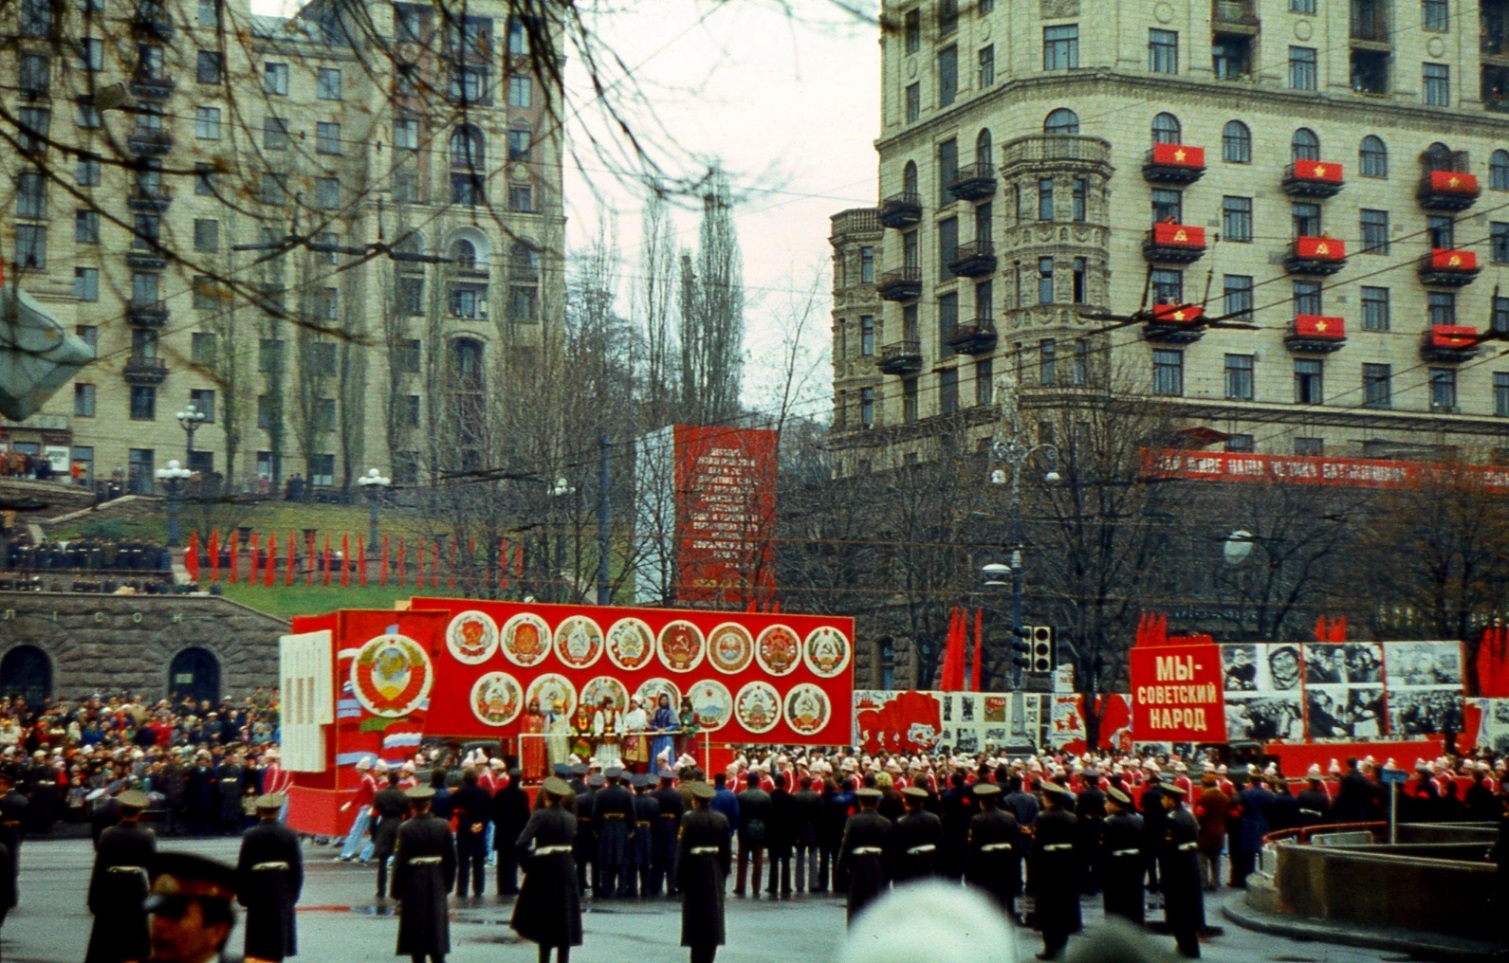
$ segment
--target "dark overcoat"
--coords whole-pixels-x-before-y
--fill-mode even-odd
[[[94,916],[85,963],[115,963],[126,960],[145,959],[150,953],[148,918],[142,904],[148,894],[148,870],[156,854],[156,838],[152,830],[136,823],[124,823],[105,830],[101,835],[87,897],[88,906]]]
[[[396,955],[404,956],[427,955],[442,956],[450,951],[449,939],[447,898],[455,882],[457,859],[453,838],[448,823],[432,813],[424,813],[407,820],[399,829],[393,872],[392,891],[401,902]]]
[[[245,956],[277,961],[297,954],[295,907],[301,894],[304,877],[298,834],[292,829],[274,820],[263,819],[244,833],[237,865],[239,886],[238,902],[247,909],[245,924]]]
[[[577,834],[577,818],[565,809],[557,807],[536,810],[518,835],[514,846],[525,875],[509,924],[521,937],[543,946],[576,946],[582,944],[582,912],[572,845]]]
[[[680,822],[676,870],[676,882],[682,898],[682,947],[715,947],[725,943],[724,908],[725,883],[731,867],[730,827],[726,816],[710,809],[694,809],[685,813]]]

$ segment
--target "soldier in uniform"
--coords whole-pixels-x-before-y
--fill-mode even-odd
[[[19,856],[22,840],[22,824],[29,801],[15,786],[14,775],[8,770],[0,769],[0,845],[4,846],[9,855],[9,877],[5,882],[5,898],[0,903],[0,911],[8,911],[18,904],[19,891],[18,880]]]
[[[94,917],[85,963],[114,963],[145,958],[150,948],[147,915],[142,906],[148,891],[148,873],[156,853],[156,838],[152,830],[139,824],[141,813],[150,803],[145,793],[133,790],[122,793],[116,799],[122,822],[105,830],[101,837],[88,890],[88,906]]]
[[[525,827],[512,842],[516,862],[526,870],[509,925],[523,938],[538,943],[540,963],[548,963],[551,949],[555,949],[558,963],[569,963],[570,947],[582,944],[581,897],[573,864],[573,840],[578,831],[577,818],[567,810],[565,803],[573,794],[569,784],[559,777],[550,777],[542,783],[539,808],[534,811]]]
[[[1076,817],[1070,810],[1075,804],[1074,794],[1061,784],[1045,781],[1042,786],[1047,807],[1037,818],[1029,864],[1029,884],[1035,899],[1036,926],[1042,932],[1044,947],[1039,959],[1058,959],[1070,935],[1080,926],[1080,907],[1079,860],[1076,854],[1076,843],[1079,832]]]
[[[604,777],[599,772],[586,777],[586,766],[578,764],[571,770],[580,782],[580,789],[576,779],[572,784],[578,822],[578,830],[574,840],[576,869],[580,894],[587,894],[590,867],[595,893],[600,868],[594,865],[596,860],[597,835],[595,831],[594,811],[595,797],[605,783]]]
[[[1143,882],[1145,870],[1142,855],[1142,845],[1144,837],[1144,820],[1136,812],[1130,795],[1122,789],[1114,786],[1106,792],[1106,807],[1108,814],[1103,823],[1101,837],[1100,868],[1104,911],[1106,916],[1120,916],[1140,926],[1145,921],[1145,901]]]
[[[625,772],[616,766],[605,771],[606,785],[595,794],[592,808],[593,822],[597,838],[597,861],[594,895],[599,899],[628,896],[632,895],[632,877],[630,869],[630,848],[635,835],[634,799],[632,793],[620,784]]]
[[[928,798],[926,790],[919,787],[910,786],[903,790],[905,813],[898,821],[892,835],[892,880],[898,884],[912,880],[925,879],[938,875],[945,840],[943,825],[940,817],[924,808]]]
[[[633,838],[631,868],[628,873],[631,889],[636,887],[640,897],[650,895],[652,883],[653,849],[653,833],[659,814],[659,801],[647,791],[652,781],[648,775],[634,775],[631,780],[634,791],[634,802],[635,830]]]
[[[500,897],[519,895],[518,871],[519,865],[516,842],[531,818],[529,798],[522,784],[522,770],[511,770],[509,783],[494,794],[492,800],[492,823],[494,827],[494,847],[497,854],[497,890]],[[573,813],[573,834],[575,826]]]
[[[675,870],[675,884],[682,897],[682,946],[690,948],[690,963],[712,963],[718,947],[725,942],[724,909],[724,891],[732,860],[730,840],[731,828],[726,817],[710,808],[715,792],[712,786],[700,781],[690,787],[695,805],[681,820]]]
[[[235,924],[236,872],[234,868],[218,861],[187,853],[170,852],[157,854],[151,868],[152,886],[144,906],[149,915],[151,954],[148,963],[233,963],[241,958],[225,949]]]
[[[432,963],[443,963],[449,948],[447,897],[455,882],[457,861],[454,843],[448,823],[430,811],[435,792],[433,787],[416,786],[406,791],[414,815],[400,827],[393,871],[393,893],[401,902],[396,955],[408,955],[414,963],[423,963],[427,956]]]
[[[1082,775],[1084,787],[1077,797],[1075,811],[1079,821],[1079,851],[1086,895],[1096,895],[1101,885],[1101,875],[1099,869],[1100,839],[1106,814],[1105,794],[1099,789],[1099,777],[1096,771],[1087,768]]]
[[[278,821],[285,798],[280,794],[264,794],[256,799],[255,806],[259,822],[244,833],[238,861],[238,902],[247,909],[244,951],[246,957],[278,962],[297,953],[295,910],[303,884],[302,855],[297,832]]]
[[[680,791],[673,787],[674,774],[669,768],[660,770],[660,788],[653,794],[658,804],[658,815],[652,830],[652,874],[650,895],[660,896],[666,890],[671,897],[677,895],[675,880],[675,857],[680,824],[685,808],[685,803]]]
[[[967,883],[987,892],[1008,916],[1017,920],[1016,899],[1021,890],[1020,860],[1016,854],[1019,830],[1015,815],[1000,808],[1000,787],[993,783],[977,783],[973,788],[973,795],[984,809],[971,818],[968,827],[966,856],[964,872]]]
[[[863,788],[855,792],[860,810],[850,816],[844,830],[837,861],[837,875],[848,880],[847,901],[847,920],[850,926],[864,907],[884,893],[889,883],[885,854],[894,825],[877,811],[883,793],[873,788]]]
[[[377,880],[376,899],[386,899],[390,859],[393,855],[399,829],[409,810],[409,800],[404,791],[398,788],[399,774],[396,770],[386,773],[387,781],[385,787],[377,791],[373,798],[372,809],[378,820],[372,831],[373,851],[372,859],[377,863]]]
[[[1199,958],[1198,932],[1203,919],[1203,895],[1198,858],[1198,825],[1194,817],[1184,805],[1184,792],[1181,786],[1168,785],[1163,787],[1162,804],[1167,813],[1163,839],[1159,848],[1160,874],[1167,926],[1176,939],[1179,955],[1190,958]]]

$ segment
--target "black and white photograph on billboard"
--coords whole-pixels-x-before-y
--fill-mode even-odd
[[[1299,691],[1295,692],[1255,697],[1238,701],[1228,700],[1225,706],[1228,742],[1290,740],[1303,738],[1303,715]]]
[[[1385,673],[1390,690],[1435,686],[1462,686],[1463,679],[1460,643],[1453,641],[1415,641],[1390,643],[1385,644]]]
[[[1383,691],[1380,686],[1306,685],[1306,710],[1307,738],[1320,741],[1329,740],[1350,741],[1360,738],[1373,738],[1382,735],[1383,715]]]
[[[1222,645],[1223,679],[1224,691],[1229,694],[1236,692],[1255,692],[1258,688],[1258,663],[1257,646],[1249,644]]]
[[[1304,669],[1304,679],[1306,687],[1335,685],[1347,683],[1348,679],[1344,646],[1334,643],[1307,644],[1303,647]]]
[[[1463,725],[1463,696],[1460,690],[1449,689],[1421,690],[1414,691],[1391,689],[1388,699],[1388,710],[1390,734],[1395,737],[1403,737],[1460,733]]]
[[[1348,643],[1343,646],[1345,653],[1347,681],[1352,684],[1365,683],[1381,684],[1384,680],[1383,673],[1383,650],[1380,643]]]
[[[1299,646],[1286,644],[1264,646],[1264,652],[1269,683],[1265,686],[1260,685],[1260,691],[1271,690],[1277,692],[1297,692],[1301,686],[1303,664]]]

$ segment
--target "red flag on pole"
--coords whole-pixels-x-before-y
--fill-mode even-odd
[[[276,557],[277,545],[277,539],[275,533],[270,532],[266,538],[267,552],[267,557],[264,569],[264,578],[263,585],[272,587],[275,583],[277,571],[277,561]]]
[[[330,541],[330,536],[327,530],[325,534],[323,550],[323,586],[328,587],[330,584],[332,559],[332,555]]]
[[[365,556],[365,547],[363,534],[358,533],[357,556],[358,584],[364,588],[367,584],[367,572]]]
[[[403,537],[400,536],[397,549],[396,565],[397,573],[397,583],[399,587],[404,587],[406,576],[405,545]]]
[[[415,580],[415,587],[422,590],[426,584],[425,574],[426,556],[426,544],[424,538],[418,543],[417,554],[417,562]]]
[[[458,539],[454,537],[451,541],[447,583],[448,590],[454,591],[456,584],[456,571],[458,564],[459,550]]]
[[[970,676],[970,691],[977,692],[981,691],[982,631],[983,609],[977,608],[975,615],[974,638],[974,656]]]
[[[212,584],[218,582],[219,572],[219,528],[212,528],[209,538],[207,550],[210,574],[209,580]]]
[[[343,533],[341,545],[341,568],[340,585],[344,587],[348,586],[351,567],[350,559],[349,538],[349,533]]]
[[[430,583],[431,587],[438,590],[440,587],[440,581],[438,568],[440,560],[441,550],[438,541],[430,554]]]
[[[253,585],[257,584],[259,568],[258,562],[259,548],[259,541],[257,533],[253,532],[251,536],[250,545],[250,562],[247,580],[248,584]]]
[[[290,529],[288,533],[287,548],[287,558],[285,564],[285,571],[284,586],[290,586],[294,583],[297,552],[297,545],[294,532]]]
[[[238,546],[239,537],[237,533],[233,532],[228,535],[229,543],[229,555],[228,578],[229,585],[237,583],[237,577],[239,561],[238,554],[239,544]]]
[[[522,579],[524,566],[523,544],[514,546],[514,574],[515,578]]]
[[[184,566],[192,580],[197,582],[199,578],[198,538],[197,529],[191,529],[183,559]]]
[[[939,688],[945,691],[957,691],[963,688],[963,649],[964,643],[963,616],[956,606],[951,612],[948,633],[945,642]]]
[[[382,537],[380,570],[379,573],[379,586],[386,587],[388,580],[389,556],[389,536],[385,533]]]
[[[508,542],[506,537],[500,538],[499,559],[499,590],[507,590],[509,583],[509,579]]]

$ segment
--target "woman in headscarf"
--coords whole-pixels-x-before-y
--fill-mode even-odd
[[[545,717],[541,712],[538,699],[531,699],[528,703],[526,712],[521,722],[519,748],[522,777],[526,782],[537,783],[544,779],[546,774]]]
[[[651,727],[655,734],[652,740],[651,749],[652,770],[659,771],[661,756],[665,757],[665,765],[668,769],[675,755],[673,734],[679,729],[679,721],[671,705],[669,695],[662,692],[658,697],[658,704],[651,722]]]

